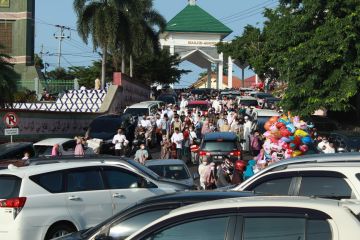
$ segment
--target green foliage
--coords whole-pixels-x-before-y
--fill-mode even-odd
[[[99,61],[94,61],[92,66],[86,67],[82,66],[78,66],[70,67],[68,71],[68,72],[72,77],[73,75],[73,79],[77,78],[80,86],[84,86],[88,88],[94,88],[95,83],[95,79],[100,77],[101,73],[101,62]],[[109,59],[107,63],[106,82],[111,82],[112,80],[112,74],[113,70],[111,66],[111,62]]]
[[[149,85],[153,83],[168,84],[179,82],[181,75],[190,72],[190,71],[177,68],[180,63],[180,59],[177,55],[171,56],[169,53],[169,51],[164,49],[159,52],[158,54],[148,53],[139,58],[134,60],[134,74],[135,78],[144,83]]]
[[[42,57],[41,59],[38,54],[35,54],[34,57],[34,63],[35,67],[42,70],[43,68],[44,70],[44,65]]]
[[[47,72],[47,77],[48,79],[63,80],[73,80],[74,78],[74,76],[70,74],[69,73],[66,69],[59,67],[61,68],[57,68],[54,70]]]
[[[4,107],[6,104],[11,103],[14,101],[14,95],[17,89],[16,82],[16,81],[21,76],[14,71],[13,66],[10,62],[9,64],[10,57],[8,55],[0,53],[0,103],[0,107]]]
[[[346,111],[354,108],[350,100],[359,93],[360,79],[360,5],[358,0],[327,0],[321,1],[299,0],[281,0],[279,5],[275,10],[267,9],[264,14],[267,19],[262,31],[250,26],[246,27],[243,35],[235,39],[231,44],[220,46],[221,50],[234,57],[240,62],[247,62],[262,77],[287,82],[288,86],[282,104],[285,109],[301,115],[309,115],[318,109],[323,108],[335,111]]]

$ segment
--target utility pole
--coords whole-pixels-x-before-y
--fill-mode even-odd
[[[48,62],[47,64],[43,58],[44,55],[48,55],[49,53],[47,50],[45,53],[44,49],[44,45],[42,43],[41,45],[41,51],[39,53],[40,58],[43,62],[44,68],[44,76],[46,80],[46,73],[47,67],[49,66]]]
[[[56,25],[56,27],[60,29],[60,34],[58,35],[54,34],[55,39],[59,40],[58,57],[58,68],[62,67],[61,66],[61,59],[62,47],[62,43],[63,39],[68,38],[70,38],[70,36],[66,36],[64,32],[66,30],[70,31],[71,29],[71,28],[64,26],[60,25]]]

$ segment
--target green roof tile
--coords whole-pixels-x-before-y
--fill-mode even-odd
[[[196,32],[217,33],[221,33],[226,36],[232,32],[232,30],[226,26],[221,22],[214,17],[198,6],[189,4],[180,12],[173,18],[169,21],[165,30],[169,32]]]

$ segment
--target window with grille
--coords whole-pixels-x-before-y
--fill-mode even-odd
[[[0,22],[0,47],[0,53],[11,54],[12,52],[12,30],[13,24],[14,23],[6,21],[8,22]]]

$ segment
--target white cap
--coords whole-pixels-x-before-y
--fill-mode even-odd
[[[247,116],[245,116],[244,119],[247,120],[250,118]]]

